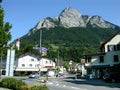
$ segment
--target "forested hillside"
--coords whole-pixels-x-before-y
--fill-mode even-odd
[[[44,28],[45,29],[36,30],[36,32],[31,32],[28,34],[27,34],[21,38],[21,50],[18,52],[19,54],[23,52],[30,52],[38,54],[40,53],[32,49],[34,48],[33,47],[37,46],[35,45],[39,46],[40,36],[40,30],[42,30],[42,47],[46,47],[48,49],[47,51],[47,55],[46,57],[53,59],[57,58],[58,54],[58,49],[59,51],[59,58],[65,61],[72,60],[78,62],[82,56],[83,54],[94,53],[99,52],[99,45],[100,41],[104,41],[113,35],[117,30],[113,29],[94,28],[91,27],[83,28],[78,27],[70,28],[57,27],[55,28],[50,28],[49,30]]]

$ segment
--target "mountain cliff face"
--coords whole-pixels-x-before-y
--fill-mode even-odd
[[[48,28],[46,29],[53,28],[59,26],[66,27],[64,28],[77,27],[87,27],[88,25],[93,27],[108,28],[114,28],[118,27],[118,26],[104,20],[102,17],[98,16],[97,16],[81,15],[81,13],[75,9],[71,8],[72,7],[68,7],[64,9],[60,14],[60,15],[54,18],[50,18],[50,17],[45,18],[37,23],[37,24],[33,29],[33,30],[37,30],[43,28]]]
[[[72,8],[68,7],[66,9],[62,11],[58,18],[60,23],[63,27],[86,27],[86,25],[83,19],[81,14],[76,10]]]

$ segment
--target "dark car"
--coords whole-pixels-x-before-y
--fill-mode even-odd
[[[120,72],[106,72],[103,77],[104,81],[107,82],[120,82]]]
[[[55,76],[57,77],[64,77],[64,74],[60,73]]]

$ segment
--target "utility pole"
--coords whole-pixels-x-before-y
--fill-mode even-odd
[[[58,51],[58,68],[60,66],[59,57],[59,48]]]
[[[40,47],[40,53],[39,66],[39,78],[41,74],[40,67],[40,61],[42,58],[42,44],[41,46],[42,38],[42,30],[38,31],[40,32],[40,39],[39,43]]]
[[[38,66],[39,72],[38,70],[39,73],[39,77],[41,72],[40,70],[41,66],[40,63],[41,58],[42,60],[42,52],[46,52],[47,50],[47,48],[42,47],[42,30],[39,29],[39,36],[40,34],[39,39],[39,47],[37,46],[33,47],[33,49],[38,50],[39,50],[40,54],[40,57],[38,61],[39,61]]]

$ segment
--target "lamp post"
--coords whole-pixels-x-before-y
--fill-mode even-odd
[[[39,40],[39,48],[38,46],[34,47],[33,48],[33,49],[41,51],[40,52],[40,57],[38,66],[39,72],[39,77],[41,72],[40,70],[41,66],[40,64],[40,60],[42,57],[42,52],[46,52],[47,50],[47,48],[42,47],[42,30],[39,30],[40,35]]]
[[[39,66],[39,78],[41,73],[40,68],[40,60],[42,57],[42,50],[41,49],[42,45],[41,47],[42,37],[42,30],[40,30],[40,43],[39,41],[40,47],[40,53]]]

